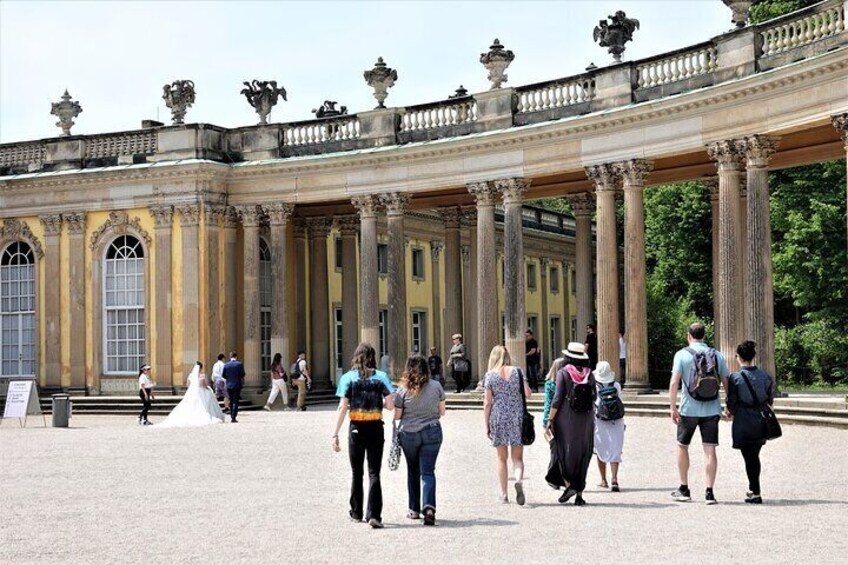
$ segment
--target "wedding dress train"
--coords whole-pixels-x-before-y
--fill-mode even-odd
[[[222,423],[224,419],[224,415],[213,392],[206,385],[205,376],[199,373],[199,365],[195,366],[188,378],[188,387],[183,398],[165,419],[154,427],[166,428],[171,427],[197,427]]]

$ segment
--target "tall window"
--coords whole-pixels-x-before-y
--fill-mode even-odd
[[[30,246],[23,242],[13,242],[3,250],[0,260],[0,376],[15,376],[34,375],[36,366],[35,355],[35,264],[34,255]]]
[[[424,250],[420,248],[413,248],[412,253],[412,278],[422,280],[425,278],[425,267]]]
[[[130,235],[122,235],[113,240],[107,249],[105,263],[104,301],[106,334],[105,361],[106,373],[134,373],[144,363],[146,355],[145,338],[145,297],[144,250],[139,240]]]
[[[533,262],[527,262],[527,285],[528,289],[533,290],[537,289],[536,274],[536,264]]]
[[[377,260],[378,274],[388,274],[388,245],[383,243],[379,243],[378,246]]]
[[[549,273],[549,279],[550,289],[551,293],[559,293],[559,269],[556,267],[551,267]]]
[[[550,342],[552,351],[548,353],[549,362],[551,362],[559,356],[561,350],[565,348],[562,346],[561,339],[560,318],[557,316],[550,316]]]
[[[379,312],[379,354],[381,358],[388,353],[387,348],[386,334],[388,313],[388,309],[381,309]]]
[[[342,237],[338,236],[334,238],[335,271],[341,271],[343,263],[343,248]]]
[[[426,340],[427,333],[426,322],[426,312],[420,311],[412,311],[411,315],[412,321],[412,342],[411,347],[413,353],[425,353],[427,345]]]
[[[337,375],[344,372],[343,345],[343,331],[342,308],[334,308],[334,338]]]
[[[535,338],[538,340],[540,336],[539,337],[538,317],[534,315],[528,316],[527,321],[527,329],[530,329],[533,333]]]
[[[271,252],[265,240],[260,238],[259,250],[260,290],[260,329],[261,351],[261,368],[264,372],[270,369],[271,359],[271,312],[273,293]]]
[[[569,269],[571,285],[571,294],[576,294],[576,270],[572,269]]]

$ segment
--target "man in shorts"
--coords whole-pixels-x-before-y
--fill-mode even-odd
[[[700,432],[701,440],[706,460],[706,488],[705,501],[707,505],[717,504],[713,491],[717,467],[716,448],[719,443],[719,423],[722,412],[720,398],[705,401],[697,400],[690,395],[687,380],[694,357],[687,349],[704,352],[710,348],[704,342],[705,326],[697,321],[688,327],[687,340],[690,346],[680,350],[675,354],[669,392],[671,418],[677,426],[678,455],[677,460],[681,486],[671,495],[677,501],[691,501],[691,494],[688,484],[688,474],[690,463],[688,448],[697,428]],[[716,351],[716,369],[723,388],[727,390],[729,373],[724,358],[720,352]],[[681,391],[681,399],[679,409],[677,405],[678,387]]]

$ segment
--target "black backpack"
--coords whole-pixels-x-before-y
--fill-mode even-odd
[[[614,384],[606,385],[598,384],[598,395],[600,400],[597,412],[597,416],[600,420],[611,421],[624,418],[625,407]]]
[[[301,374],[299,366],[300,359],[296,359],[290,368],[289,374],[292,380],[299,378]]]
[[[585,381],[580,383],[575,383],[568,396],[569,405],[573,411],[580,413],[584,413],[589,411],[593,408],[594,400],[593,394],[594,390],[587,377]]]
[[[696,350],[688,346],[685,350],[693,356],[693,361],[686,376],[686,384],[689,395],[694,399],[700,401],[711,401],[718,398],[720,385],[718,377],[718,370],[716,350],[710,347],[705,350]]]

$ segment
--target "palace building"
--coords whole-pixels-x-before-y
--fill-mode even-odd
[[[180,389],[192,364],[236,348],[247,365],[247,393],[262,390],[270,355],[280,351],[288,364],[300,348],[307,350],[317,386],[330,386],[360,340],[371,342],[397,366],[410,353],[435,347],[446,359],[451,333],[464,333],[475,373],[485,365],[492,345],[505,342],[515,361],[524,362],[524,329],[534,329],[547,363],[568,340],[583,340],[585,324],[597,321],[601,359],[617,359],[620,324],[627,326],[628,389],[648,389],[643,190],[648,185],[700,179],[713,196],[713,239],[718,345],[728,357],[744,336],[758,341],[762,364],[773,374],[773,329],[768,170],[845,157],[848,122],[848,42],[844,0],[830,0],[768,22],[741,26],[699,44],[638,61],[617,62],[574,76],[509,89],[501,84],[514,55],[497,42],[481,58],[492,82],[491,90],[408,107],[384,107],[397,75],[382,59],[364,75],[379,104],[376,109],[347,115],[328,102],[316,120],[275,124],[267,119],[279,93],[275,82],[256,81],[244,91],[259,115],[259,125],[229,129],[184,121],[195,96],[193,82],[181,79],[163,88],[173,114],[173,125],[144,122],[140,130],[76,136],[70,130],[81,106],[67,94],[54,107],[63,136],[0,146],[0,376],[34,375],[43,389],[106,394],[134,392],[138,365],[150,362],[160,387]],[[532,198],[567,197],[574,215],[561,215],[527,205]],[[617,231],[616,197],[624,194],[624,240]]]

